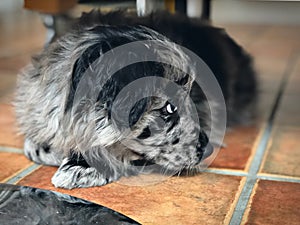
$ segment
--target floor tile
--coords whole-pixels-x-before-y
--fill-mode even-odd
[[[23,137],[19,135],[17,135],[18,130],[16,124],[15,118],[14,116],[14,112],[13,108],[11,104],[0,104],[0,146],[7,146],[21,148],[23,147]]]
[[[254,144],[259,133],[259,128],[255,126],[249,126],[247,127],[237,127],[233,128],[227,132],[225,136],[224,143],[226,144],[226,148],[221,149],[216,158],[213,162],[210,167],[219,168],[233,169],[237,169],[244,170],[250,156]]]
[[[12,100],[11,96],[14,92],[16,84],[16,74],[10,71],[2,71],[0,68],[0,81],[1,79],[0,88],[0,103],[10,103],[9,99],[10,100]]]
[[[276,114],[275,121],[275,123],[279,125],[294,126],[300,126],[300,112],[299,95],[295,94],[285,94],[282,99],[278,110]]]
[[[23,169],[27,168],[28,166],[32,164],[23,154],[12,153],[6,152],[0,152],[0,182],[4,182],[4,181]]]
[[[300,37],[300,29],[299,25],[286,25],[282,26],[270,26],[263,35],[263,39],[268,40],[270,40],[274,42],[279,42],[283,45],[288,46],[292,46],[295,48],[300,47],[300,41],[299,43]]]
[[[50,179],[56,169],[52,167],[42,167],[23,179],[17,184],[31,186],[58,191],[89,200],[112,208],[144,224],[188,224],[206,224],[222,224],[226,217],[235,198],[236,192],[240,184],[240,178],[213,174],[202,174],[192,177],[174,177],[158,184],[146,186],[130,186],[114,183],[101,187],[77,189],[72,190],[56,189],[50,184]]]
[[[285,91],[286,94],[295,94],[299,96],[300,94],[300,53],[299,51],[298,59],[290,77],[286,88]]]
[[[26,52],[39,49],[44,45],[45,35],[46,30],[43,25],[40,14],[25,10],[22,10],[22,2],[18,1],[21,4],[14,10],[10,11],[8,6],[5,11],[0,9],[0,28],[1,32],[0,41],[0,57],[7,57],[16,56],[20,54],[26,53]]]
[[[296,127],[287,127],[279,126],[275,128],[271,138],[271,143],[268,150],[262,166],[261,172],[275,174],[293,176],[300,177],[300,144],[300,127],[294,128]]]
[[[294,50],[300,47],[299,39],[300,37],[299,26],[279,26],[273,27],[269,26],[263,34],[259,36],[251,46],[250,51],[255,54],[262,56],[270,56],[268,57],[284,60],[288,58]]]
[[[31,174],[27,176],[22,180],[19,182],[18,183],[18,184],[26,186],[29,186],[43,188],[53,190],[61,190],[59,189],[54,188],[51,182],[51,178],[54,174],[57,169],[57,167],[47,166],[42,166],[36,170]]]
[[[34,53],[35,52],[31,52],[29,53],[23,54],[11,57],[5,58],[0,58],[0,69],[2,70],[6,70],[11,71],[16,75],[31,61],[31,57]]]
[[[299,71],[298,75],[299,76],[292,79],[289,80],[291,81],[289,81],[285,90],[285,93],[288,94],[294,94],[298,96],[300,96],[300,73]]]
[[[280,59],[275,59],[271,57],[269,57],[255,56],[255,66],[257,73],[258,84],[258,88],[260,92],[271,92],[275,94],[279,87],[285,72],[287,64],[287,62]]]
[[[5,70],[1,70],[0,68],[0,81],[1,79],[0,88],[0,93],[3,93],[2,92],[2,90],[9,89],[15,86],[17,75],[16,73],[9,71]],[[0,95],[3,95],[1,94]]]
[[[261,124],[265,123],[268,119],[270,115],[275,104],[276,97],[275,93],[269,92],[259,92],[255,110],[255,118],[254,120],[256,124]]]
[[[287,45],[282,43],[284,42],[280,41],[275,41],[268,39],[263,38],[263,39],[255,41],[248,49],[249,53],[253,55],[258,55],[262,57],[270,57],[276,59],[286,60],[289,58],[295,47],[292,45]]]
[[[257,39],[257,37],[264,33],[267,28],[268,30],[267,26],[263,25],[259,25],[247,24],[245,27],[245,24],[217,24],[217,26],[224,28],[229,35],[238,43],[242,46],[246,48]]]
[[[0,94],[0,105],[3,104],[11,104],[13,102],[14,98],[14,91],[15,89],[13,88],[11,89],[5,90],[5,94],[3,95]]]
[[[251,225],[265,224],[280,225],[285,224],[294,225],[298,225],[300,220],[300,204],[299,206],[300,198],[300,183],[293,183],[270,181],[266,181],[260,180],[257,187],[256,192],[252,200],[251,208],[249,213],[248,218],[244,218],[244,224]]]
[[[269,92],[274,94],[275,95],[279,89],[282,80],[277,78],[273,78],[266,76],[262,76],[258,77],[258,91],[261,92]]]

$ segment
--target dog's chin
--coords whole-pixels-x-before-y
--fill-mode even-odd
[[[173,162],[164,160],[162,161],[148,160],[144,158],[141,156],[140,158],[133,160],[130,161],[130,165],[139,173],[146,173],[150,172],[168,174],[189,174],[187,175],[195,174],[202,171],[209,166],[210,161],[211,163],[210,157],[213,153],[214,152],[214,148],[209,142],[204,149],[205,150],[201,150],[201,154],[197,154],[194,159],[193,161],[183,162],[177,163],[179,162]]]
[[[182,168],[178,173],[175,173],[179,176],[193,176],[199,174],[199,173],[204,171],[209,165],[209,163],[205,160],[201,160],[198,164],[189,166],[187,167]]]
[[[201,156],[201,157],[198,158],[198,161],[187,166],[183,166],[180,171],[179,174],[182,175],[194,175],[206,169],[210,164],[212,160],[211,161],[210,156],[212,156],[214,152],[214,147],[210,144],[208,144],[205,148]]]

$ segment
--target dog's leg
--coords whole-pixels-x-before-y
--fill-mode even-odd
[[[72,152],[68,157],[64,158],[62,163],[52,178],[52,182],[55,187],[59,187],[69,189],[81,187],[101,186],[106,184],[112,181],[110,178],[106,178],[106,176],[95,169],[97,168],[92,167],[88,164],[80,153],[76,153]]]
[[[40,144],[36,144],[29,139],[27,138],[25,139],[24,148],[24,153],[28,159],[29,158],[32,162],[33,161],[39,164],[43,164],[47,165],[58,166],[62,163],[63,155],[58,152],[60,151],[57,151],[51,148],[52,147],[46,144],[47,143]]]

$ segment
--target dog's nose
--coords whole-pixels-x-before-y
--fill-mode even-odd
[[[201,147],[203,149],[206,147],[209,141],[209,140],[206,134],[202,129],[199,134],[198,142],[200,143],[197,143],[201,145],[198,147]]]
[[[197,146],[197,154],[199,158],[199,160],[203,160],[207,158],[213,153],[214,149],[214,147],[209,143],[207,143],[207,144],[204,148],[200,146],[202,145],[198,143]]]
[[[206,159],[207,158],[213,153],[214,149],[214,148],[209,142],[205,148],[202,158],[202,160]]]
[[[196,145],[198,155],[201,160],[203,160],[207,158],[212,154],[214,149],[213,147],[209,142],[209,140],[207,136],[204,131],[201,130],[200,132],[197,147]]]

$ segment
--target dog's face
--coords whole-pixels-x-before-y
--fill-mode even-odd
[[[180,70],[158,63],[154,64],[149,62],[144,62],[140,64],[132,65],[122,71],[119,75],[114,77],[115,81],[124,76],[131,73],[128,71],[141,71],[140,67],[147,68],[147,71],[143,71],[143,74],[154,75],[145,78],[147,79],[154,80],[153,83],[145,81],[146,85],[138,84],[136,88],[129,88],[129,93],[124,92],[118,96],[122,96],[113,101],[118,103],[115,109],[112,105],[111,120],[129,121],[128,125],[130,129],[130,133],[124,135],[124,130],[117,125],[116,130],[119,130],[122,137],[118,140],[127,146],[128,150],[139,156],[139,161],[142,159],[159,165],[171,170],[180,171],[183,169],[190,169],[195,167],[212,153],[213,149],[209,142],[207,135],[199,121],[199,116],[190,97],[190,90],[194,79]],[[122,116],[126,105],[134,105],[126,116]],[[146,91],[146,97],[136,102],[132,96],[142,96]],[[172,93],[172,95],[161,97],[164,95],[159,92],[167,92]],[[150,93],[149,89],[153,91],[151,87],[155,82],[154,92],[157,94]],[[165,84],[163,82],[166,77],[168,78]],[[118,152],[111,149],[112,152]],[[148,68],[156,68],[155,70]]]
[[[171,170],[180,171],[183,169],[191,169],[198,165],[201,161],[209,156],[213,152],[213,148],[210,144],[207,136],[203,129],[202,130],[196,117],[198,114],[191,116],[194,113],[189,104],[189,97],[187,96],[181,101],[182,105],[177,105],[173,104],[168,100],[161,98],[152,99],[151,106],[131,129],[131,133],[125,142],[127,146],[129,146],[131,150],[140,155],[145,159]]]

